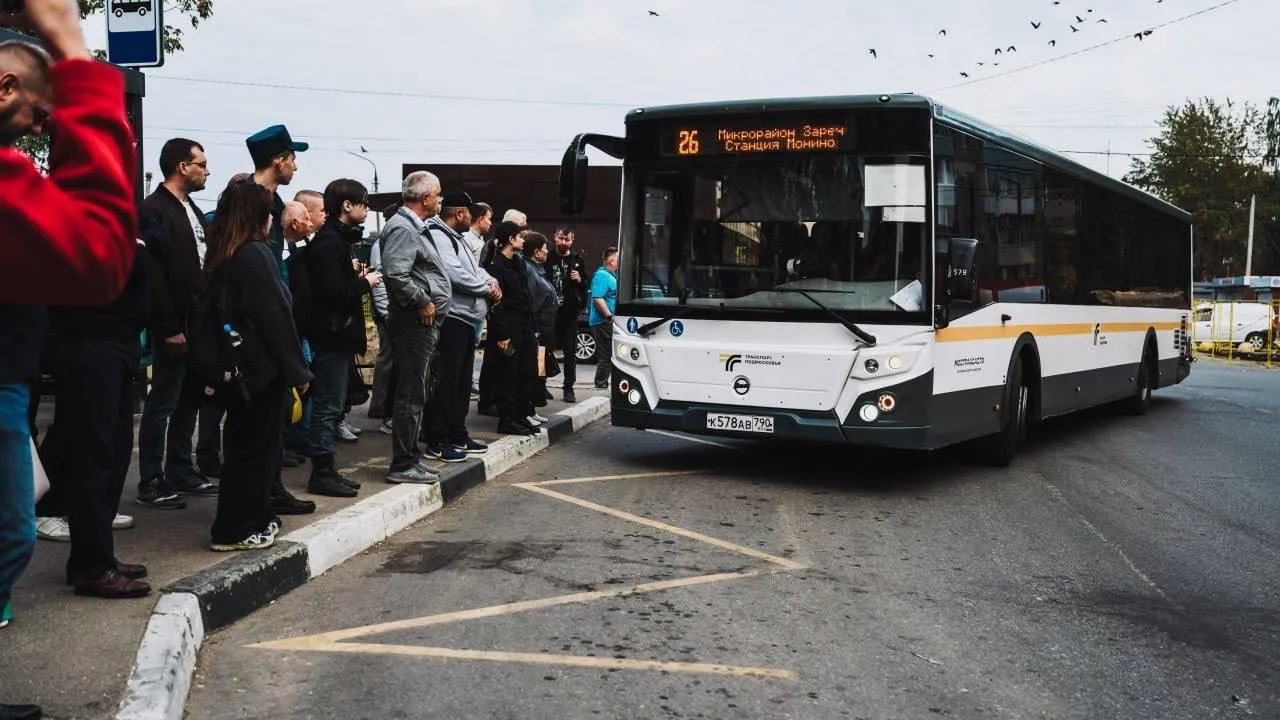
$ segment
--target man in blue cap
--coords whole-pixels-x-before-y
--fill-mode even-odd
[[[297,170],[296,153],[306,151],[309,147],[308,143],[293,141],[285,125],[273,125],[247,138],[246,143],[254,163],[254,181],[270,190],[273,194],[272,225],[268,239],[279,266],[283,280],[288,284],[288,272],[283,259],[284,238],[281,217],[285,204],[278,192],[279,187],[290,185]]]

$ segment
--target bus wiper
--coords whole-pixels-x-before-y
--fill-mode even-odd
[[[684,308],[667,316],[640,326],[636,329],[636,334],[641,337],[649,337],[655,331],[664,324],[668,322],[686,316],[698,306],[685,306]]]
[[[804,290],[799,288],[778,287],[773,289],[772,292],[783,293],[792,293],[802,295],[835,319],[856,337],[861,340],[869,347],[875,346],[877,342],[876,337],[868,333],[821,302]]]

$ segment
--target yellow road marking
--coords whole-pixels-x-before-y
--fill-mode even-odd
[[[601,669],[647,670],[786,680],[797,679],[795,672],[783,669],[717,664],[563,655],[555,654],[465,650],[446,648],[365,643],[341,643],[322,648],[329,651],[352,653],[394,655],[466,660],[568,666]]]
[[[746,555],[793,570],[805,569],[807,565],[759,551],[754,549],[654,520],[604,506],[541,487],[534,483],[519,483],[512,486],[532,491],[621,519],[654,528]]]
[[[606,480],[631,479],[638,479],[654,477],[691,475],[707,471],[701,470],[689,470],[687,471],[668,471],[598,476],[538,481],[525,484],[535,486],[544,486],[583,483]]]
[[[468,620],[487,618],[609,598],[622,597],[762,575],[763,571],[754,570],[689,577],[600,591],[584,592],[439,614],[317,634],[293,639],[260,643],[250,646],[255,648],[278,649],[317,649],[315,645],[327,645],[347,640],[390,632],[413,629]]]

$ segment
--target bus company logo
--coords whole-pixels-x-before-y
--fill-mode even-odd
[[[1092,333],[1093,345],[1099,345],[1099,338],[1101,330],[1101,323],[1094,323]]]
[[[744,396],[749,393],[751,386],[750,380],[747,377],[739,375],[734,378],[732,384],[733,391],[740,396]]]
[[[732,372],[742,360],[742,355],[738,354],[729,354],[723,353],[719,356],[726,372]]]

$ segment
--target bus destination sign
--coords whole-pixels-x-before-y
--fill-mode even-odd
[[[667,141],[674,144],[664,149],[667,153],[682,157],[691,157],[717,155],[743,155],[773,153],[839,151],[853,146],[851,130],[844,124],[822,124],[799,122],[750,127],[702,126],[677,127]]]

